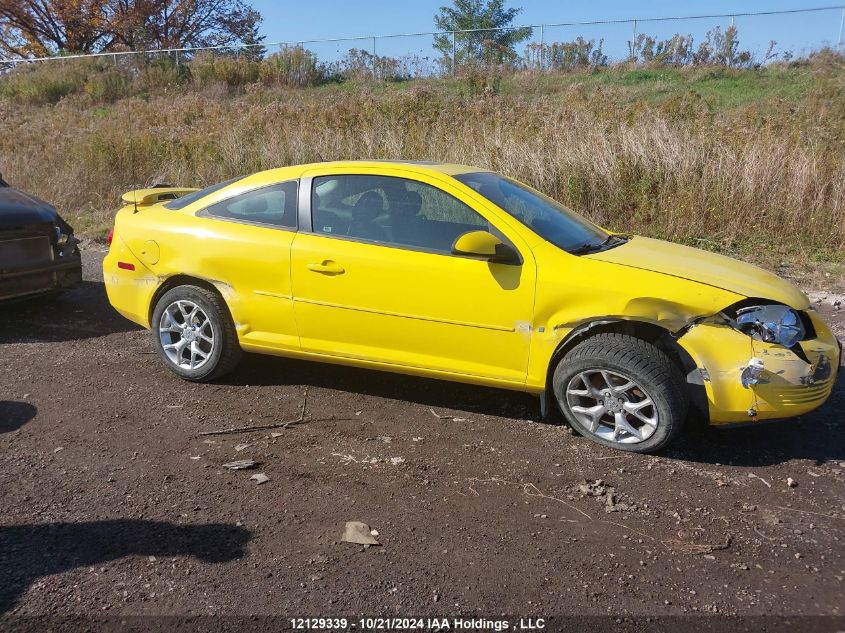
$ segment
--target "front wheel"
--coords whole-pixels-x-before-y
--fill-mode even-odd
[[[164,293],[158,301],[154,310],[151,325],[154,345],[161,359],[170,370],[186,380],[198,382],[210,381],[231,371],[238,363],[241,353],[235,329],[227,307],[219,295],[203,287],[187,285],[176,287]]]
[[[577,345],[561,359],[554,371],[553,386],[555,398],[562,412],[572,426],[583,435],[600,444],[621,450],[643,453],[657,451],[672,441],[679,433],[686,419],[689,405],[683,378],[680,371],[664,352],[646,341],[622,334],[604,333],[588,339]]]

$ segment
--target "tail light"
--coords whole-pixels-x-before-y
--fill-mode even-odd
[[[114,228],[111,228],[108,233],[107,238],[107,242],[109,246],[111,246],[114,236]]]

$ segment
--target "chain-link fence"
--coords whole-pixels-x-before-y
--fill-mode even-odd
[[[76,60],[95,60],[121,67],[167,62],[176,67],[203,57],[225,58],[236,63],[231,72],[253,74],[256,80],[285,78],[283,82],[302,86],[316,81],[366,76],[384,80],[454,75],[468,69],[504,72],[542,72],[601,66],[622,62],[665,65],[716,64],[742,67],[801,57],[824,48],[843,50],[843,28],[845,24],[845,5],[801,9],[668,17],[652,17],[531,25],[501,29],[424,32],[277,42],[249,46],[193,47],[138,51],[112,51],[89,55],[69,55],[32,59],[0,59],[0,69],[8,70],[22,64],[70,63]],[[247,62],[264,61],[247,71]],[[517,31],[525,38],[512,38]]]

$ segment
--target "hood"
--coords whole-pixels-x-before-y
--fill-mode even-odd
[[[613,249],[585,256],[589,258],[664,274],[712,286],[751,298],[761,298],[782,303],[798,310],[806,309],[809,305],[807,297],[792,284],[771,273],[756,266],[714,253],[650,238],[636,236],[629,241]]]
[[[12,187],[0,187],[0,229],[6,229],[39,224],[57,224],[58,215],[54,207],[32,196]]]

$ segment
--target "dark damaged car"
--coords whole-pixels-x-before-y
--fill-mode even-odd
[[[73,230],[59,215],[54,207],[7,184],[0,175],[0,301],[26,298],[66,289],[80,282],[82,277],[81,260],[77,239],[73,234]]]

